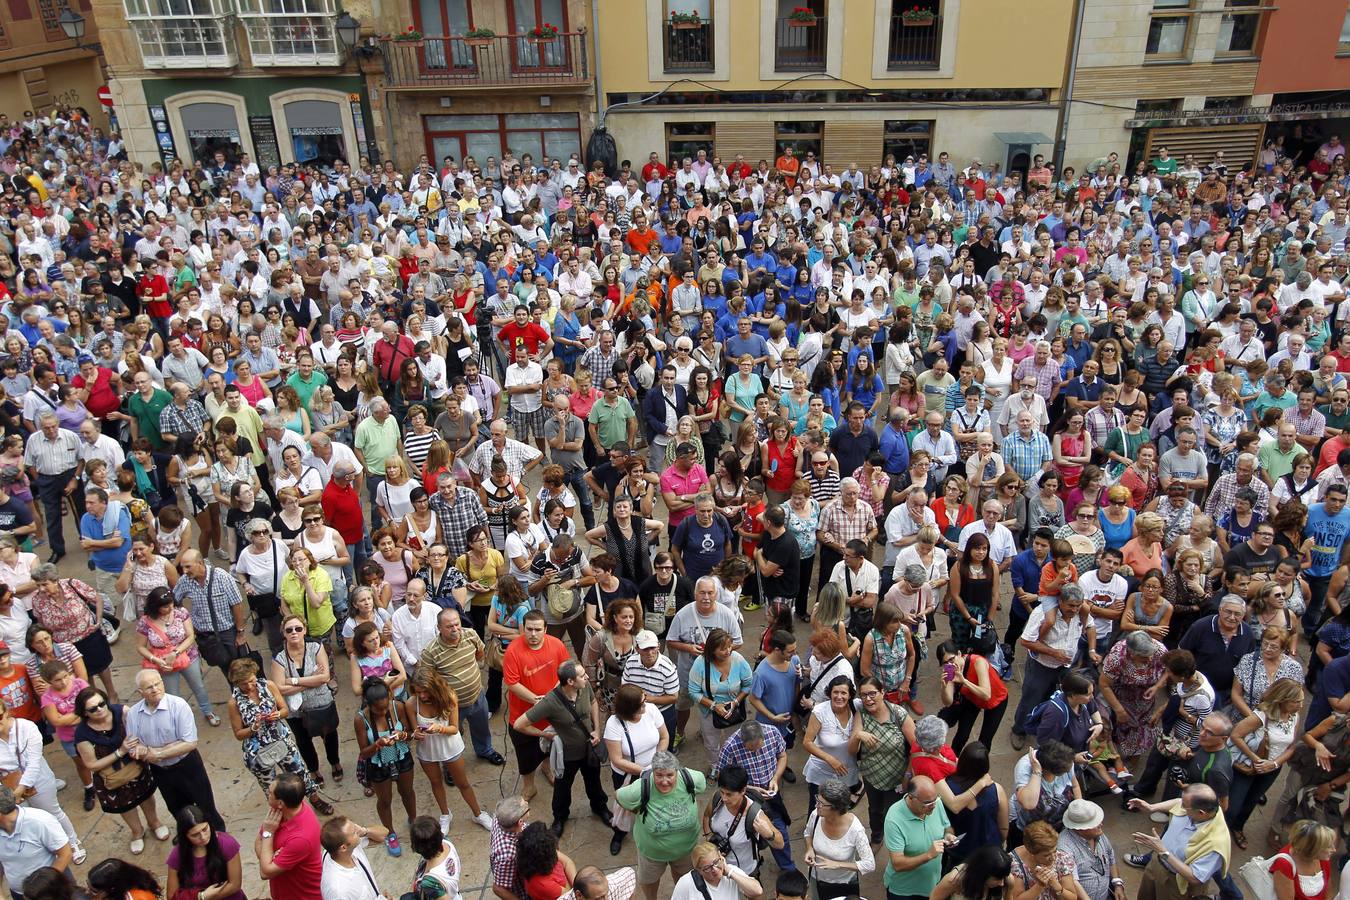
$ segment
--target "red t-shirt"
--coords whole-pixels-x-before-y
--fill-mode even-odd
[[[169,291],[169,285],[163,276],[157,274],[152,276],[142,276],[139,280],[137,286],[137,294],[147,302],[147,313],[153,317],[168,318],[173,315],[173,309],[167,298]],[[151,301],[150,297],[166,298]]]
[[[669,170],[663,163],[657,162],[648,162],[641,170],[643,181],[645,183],[654,180],[654,175],[661,180],[666,179],[670,174]]]
[[[36,722],[42,717],[31,683],[24,668],[16,665],[12,667],[12,671],[8,676],[0,675],[0,700],[14,716]]]
[[[280,824],[274,836],[274,865],[283,870],[270,880],[271,896],[276,900],[323,900],[320,888],[322,873],[322,860],[320,840],[320,825],[315,813],[308,803],[304,803],[296,816]]]
[[[626,238],[629,247],[638,254],[645,257],[649,254],[651,245],[656,242],[659,236],[654,229],[648,228],[644,231],[633,228],[627,233]]]
[[[499,339],[507,351],[509,357],[514,360],[514,350],[517,339],[523,340],[527,350],[531,355],[537,354],[541,346],[549,340],[549,333],[539,325],[528,321],[523,327],[513,321],[502,327],[499,333]]]
[[[364,521],[359,495],[354,487],[350,489],[340,486],[336,480],[331,480],[321,495],[321,504],[324,517],[328,524],[339,532],[346,544],[358,544],[364,539]]]
[[[1320,864],[1323,878],[1323,888],[1318,894],[1308,894],[1303,891],[1297,874],[1291,860],[1291,845],[1285,845],[1279,852],[1282,856],[1277,856],[1270,865],[1270,871],[1279,873],[1292,880],[1294,888],[1294,900],[1323,900],[1330,896],[1330,860],[1321,860]],[[536,896],[531,891],[531,897]]]
[[[911,748],[911,768],[914,775],[923,775],[932,779],[935,783],[946,778],[956,771],[956,756],[949,745],[943,745],[938,752],[939,759],[925,755],[915,743]]]
[[[524,885],[531,900],[556,900],[570,890],[563,865],[560,860],[549,874],[532,876],[524,880]]]
[[[72,386],[78,389],[88,386],[89,396],[85,404],[90,413],[100,420],[119,408],[120,402],[112,387],[114,373],[108,369],[98,366],[93,384],[88,384],[82,375],[76,375],[71,382]]]
[[[505,685],[520,684],[534,694],[542,696],[558,685],[558,667],[572,656],[559,638],[547,634],[542,645],[537,651],[530,648],[523,637],[511,641],[506,651],[503,662],[503,681]],[[508,690],[508,708],[509,720],[513,723],[532,706]],[[536,728],[543,730],[550,726],[546,719],[534,723]]]

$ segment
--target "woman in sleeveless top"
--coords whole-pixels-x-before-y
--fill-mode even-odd
[[[393,698],[383,680],[371,678],[363,684],[361,709],[352,723],[359,747],[359,758],[364,765],[364,776],[377,798],[377,810],[381,823],[390,832],[385,843],[391,856],[401,855],[402,849],[393,825],[392,810],[393,789],[396,784],[408,821],[415,819],[417,815],[412,750],[414,724],[403,702]]]
[[[351,636],[350,651],[354,664],[350,669],[352,691],[359,697],[366,681],[371,678],[377,678],[383,681],[396,699],[406,699],[406,687],[407,675],[400,656],[390,643],[385,641],[379,627],[373,622],[363,622],[356,627]]]
[[[333,586],[331,601],[335,613],[340,621],[345,619],[348,606],[348,581],[352,558],[339,532],[326,524],[321,509],[312,508],[304,512],[303,529],[296,538],[296,546],[306,548],[328,575]]]
[[[416,721],[416,731],[413,735],[417,758],[430,783],[440,814],[441,832],[448,835],[451,819],[445,788],[447,778],[452,779],[472,813],[473,821],[490,832],[494,819],[482,810],[466,771],[464,755],[465,741],[459,730],[459,704],[456,696],[441,674],[434,667],[422,666],[417,670],[412,683],[411,697],[406,704]]]
[[[963,838],[944,855],[944,861],[956,865],[968,859],[974,851],[983,846],[1002,846],[1005,841],[1008,818],[1008,798],[1002,785],[990,780],[989,750],[981,741],[965,745],[958,758],[955,772],[945,779],[945,784],[953,796],[974,790],[975,794],[975,805],[956,812],[948,811],[952,829]]]
[[[1169,628],[1173,609],[1173,602],[1165,597],[1166,578],[1160,570],[1149,570],[1140,579],[1137,592],[1127,599],[1126,608],[1121,620],[1122,635],[1135,631],[1142,631],[1160,643],[1174,632]],[[1167,644],[1174,649],[1180,638],[1179,634]],[[1181,583],[1180,573],[1174,572],[1172,576],[1178,576],[1177,583]]]
[[[287,704],[278,687],[260,676],[257,665],[252,659],[244,658],[235,661],[230,665],[231,698],[229,705],[230,724],[236,737],[242,742],[244,764],[254,776],[265,794],[278,773],[283,772],[299,775],[304,779],[306,796],[321,815],[332,815],[332,807],[318,793],[319,788],[306,767],[286,719]]]
[[[511,511],[526,505],[527,501],[522,487],[518,480],[509,474],[503,461],[500,467],[494,459],[489,478],[482,483],[479,489],[480,498],[486,512],[494,546],[500,551],[505,549],[506,536],[510,533]]]
[[[430,511],[428,494],[423,486],[419,485],[412,489],[410,496],[413,509],[399,520],[396,526],[400,545],[411,552],[416,562],[415,568],[420,568],[427,563],[429,548],[442,540],[439,518]]]
[[[618,575],[631,581],[635,584],[642,584],[652,573],[649,548],[652,541],[658,539],[664,529],[664,523],[634,515],[630,498],[616,496],[610,508],[611,515],[607,522],[586,532],[586,537],[592,544],[601,546],[619,561]]]
[[[983,534],[972,534],[960,559],[952,569],[949,596],[952,602],[949,615],[953,640],[959,649],[967,650],[976,645],[987,645],[996,640],[993,635],[991,620],[999,605],[999,579],[997,568],[989,557],[989,541]],[[982,628],[980,636],[974,635],[977,627]]]
[[[372,541],[377,551],[371,558],[383,570],[385,582],[390,589],[389,606],[395,609],[402,605],[408,582],[414,575],[414,560],[411,552],[398,546],[397,541],[397,534],[394,528],[387,526],[376,531],[372,536]]]
[[[127,563],[118,577],[115,587],[119,594],[132,593],[138,618],[143,613],[147,597],[157,587],[174,588],[179,577],[177,569],[169,560],[154,553],[149,535],[141,535],[133,540]]]
[[[875,611],[873,627],[865,637],[862,646],[860,670],[863,677],[874,677],[884,686],[887,701],[905,703],[909,696],[916,657],[909,628],[904,625],[899,608],[889,603],[879,604]]]
[[[944,706],[938,715],[945,721],[957,726],[951,742],[954,752],[960,753],[964,749],[976,719],[983,712],[979,741],[987,748],[991,746],[1007,707],[1008,695],[1006,686],[997,671],[984,656],[973,653],[960,653],[953,642],[947,641],[937,647],[936,656],[943,669],[941,696]]]
[[[427,563],[416,575],[425,583],[428,599],[441,608],[456,608],[464,615],[471,608],[468,588],[469,580],[463,571],[451,563],[446,545],[439,541],[430,545],[427,551]],[[486,608],[483,615],[486,620]]]

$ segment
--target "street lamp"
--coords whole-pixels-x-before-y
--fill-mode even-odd
[[[83,16],[67,7],[59,17],[59,25],[67,37],[75,41],[77,47],[80,46],[86,32],[86,21]]]
[[[348,13],[344,11],[337,21],[335,27],[342,45],[347,48],[351,48],[355,46],[359,38],[361,23]]]

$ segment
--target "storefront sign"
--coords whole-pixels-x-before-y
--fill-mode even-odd
[[[278,138],[275,125],[271,115],[255,115],[249,117],[249,125],[253,141],[256,161],[261,171],[265,172],[272,166],[281,166]]]
[[[149,106],[150,118],[154,123],[157,144],[162,160],[167,167],[177,157],[177,153],[172,134],[168,126],[166,112],[163,106]]]

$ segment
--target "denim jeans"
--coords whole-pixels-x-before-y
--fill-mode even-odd
[[[467,724],[475,754],[481,758],[494,753],[490,728],[490,720],[486,692],[482,692],[475,703],[460,708],[459,719],[461,734]]]
[[[162,673],[162,679],[166,691],[181,697],[180,688],[180,680],[186,681],[196,699],[199,710],[204,717],[213,713],[213,709],[208,692],[204,684],[204,676],[200,659],[194,660],[191,665],[177,672]]]
[[[565,484],[572,488],[577,497],[584,523],[587,530],[594,528],[596,523],[592,493],[584,478],[585,471],[579,469],[571,472],[565,476]]]

